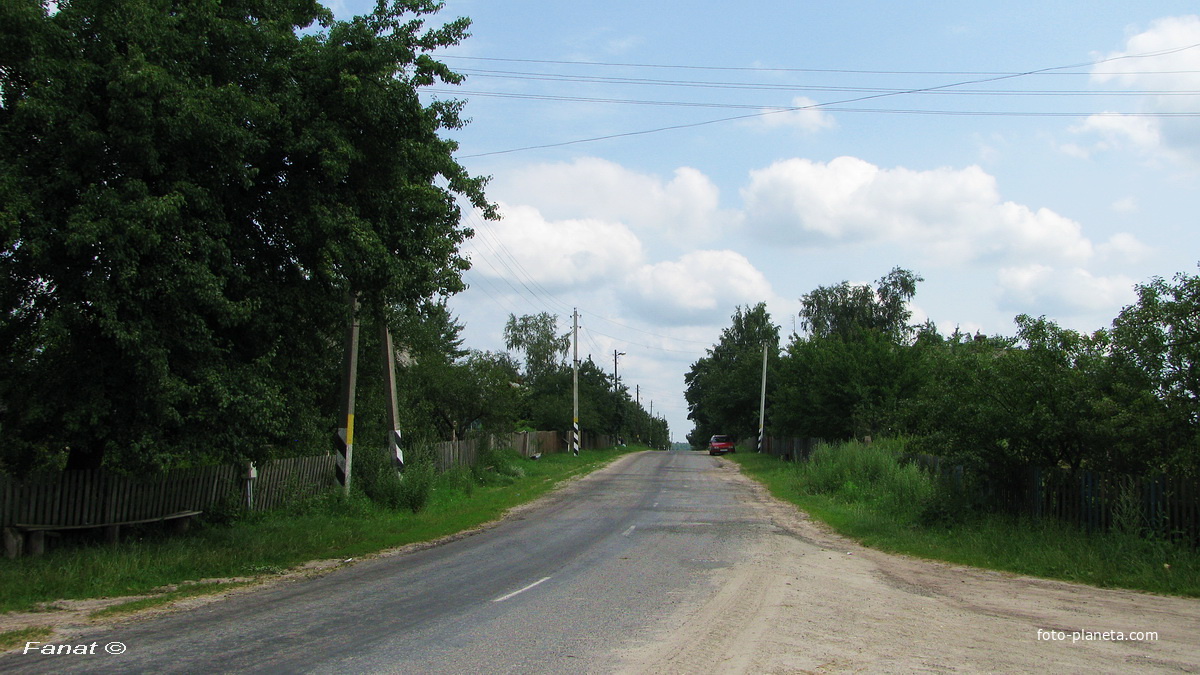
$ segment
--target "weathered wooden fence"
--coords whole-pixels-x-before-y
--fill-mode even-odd
[[[0,525],[31,524],[77,527],[144,520],[183,510],[203,510],[211,504],[224,498],[235,486],[238,469],[233,466],[214,466],[166,472],[149,479],[137,479],[101,470],[63,472],[53,477],[20,482],[0,476]]]
[[[787,437],[765,437],[761,452],[790,461],[803,461],[808,459],[812,452],[821,441],[821,439],[815,438]]]
[[[569,451],[568,442],[558,431],[531,431],[495,435],[458,441],[439,442],[434,445],[436,465],[439,471],[446,471],[455,466],[470,466],[476,462],[482,450],[487,447],[514,449],[526,458],[539,454],[549,454]],[[609,447],[614,444],[611,436],[584,431],[581,438],[581,449],[588,450]]]
[[[233,507],[263,512],[336,486],[333,454],[278,459],[253,467],[249,464],[212,466],[168,471],[152,476],[135,478],[101,470],[63,472],[55,475],[20,481],[0,474],[0,527],[4,530],[6,554],[20,550],[23,533],[97,527],[112,527],[156,520],[175,514],[181,515]],[[494,436],[484,440],[496,448],[513,448],[524,456],[565,451],[568,447],[557,431],[536,431]],[[437,468],[442,471],[478,461],[481,439],[463,441],[435,444]],[[581,442],[584,450],[612,445],[610,436],[585,433]]]
[[[226,465],[173,470],[145,478],[128,477],[103,470],[73,471],[21,481],[0,475],[0,526],[29,525],[56,525],[66,527],[80,527],[146,520],[181,511],[202,511],[231,499],[256,511],[277,507],[287,497],[308,495],[334,484],[333,456],[281,458],[258,467],[256,479],[249,479],[246,466]],[[247,489],[251,485],[252,490],[247,501]]]
[[[251,510],[264,511],[274,509],[292,501],[314,495],[337,484],[335,469],[336,460],[332,454],[274,460],[266,463],[257,470],[257,479],[247,480],[242,494],[247,497]]]

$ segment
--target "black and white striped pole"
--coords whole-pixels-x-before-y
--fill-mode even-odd
[[[385,318],[381,318],[380,329],[380,339],[383,352],[384,381],[385,391],[385,406],[388,425],[387,430],[389,453],[396,471],[402,471],[404,467],[404,460],[401,442],[401,434],[398,422],[398,410],[396,380],[395,375],[395,354],[391,335]]]

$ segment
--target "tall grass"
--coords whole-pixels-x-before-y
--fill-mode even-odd
[[[1151,536],[1132,519],[1108,533],[1089,533],[1065,523],[990,513],[971,507],[972,500],[962,490],[903,461],[904,440],[894,439],[867,445],[855,442],[818,447],[808,462],[791,464],[769,456],[749,453],[730,456],[751,476],[765,484],[775,496],[793,503],[845,535],[881,550],[1036,576],[1161,593],[1200,597],[1200,551]]]
[[[862,503],[894,514],[901,519],[916,517],[923,511],[936,492],[935,482],[916,465],[901,463],[900,456],[903,452],[903,442],[898,439],[869,444],[854,442],[834,445],[822,444],[816,448],[808,461],[796,464],[795,473],[798,489],[809,494],[825,495],[849,504]]]

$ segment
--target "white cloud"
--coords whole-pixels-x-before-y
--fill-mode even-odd
[[[1110,237],[1108,241],[1097,246],[1097,262],[1124,265],[1139,263],[1143,262],[1150,258],[1153,249],[1139,241],[1133,235],[1126,233],[1119,233]]]
[[[1054,317],[1106,312],[1113,317],[1122,306],[1135,302],[1134,280],[1121,275],[1099,277],[1081,268],[1058,269],[1036,264],[1003,268],[997,271],[1000,307],[1019,312],[1034,312]]]
[[[1148,94],[1140,99],[1139,106],[1142,113],[1186,113],[1195,111],[1195,96],[1181,95],[1200,89],[1200,47],[1191,46],[1200,43],[1200,16],[1181,16],[1158,19],[1147,29],[1128,38],[1123,50],[1108,54],[1106,60],[1093,68],[1092,81],[1098,84],[1111,84],[1128,89],[1162,93]],[[1200,121],[1193,117],[1134,117],[1123,116],[1091,117],[1073,132],[1098,133],[1103,140],[1095,146],[1099,150],[1126,146],[1155,156],[1163,155],[1176,160],[1183,158],[1200,159]]]
[[[758,124],[767,129],[789,128],[806,133],[812,133],[826,129],[836,128],[837,124],[833,117],[819,108],[819,104],[815,100],[805,97],[794,97],[791,106],[796,110],[776,112],[771,112],[755,119]]]
[[[1077,222],[1049,210],[1000,201],[995,178],[976,166],[919,171],[904,168],[884,169],[857,158],[840,157],[825,164],[800,158],[780,161],[764,169],[751,172],[751,182],[742,192],[746,205],[746,221],[750,229],[769,240],[792,245],[817,245],[839,243],[886,243],[914,247],[940,262],[963,262],[983,258],[1083,261],[1093,255],[1093,247]]]
[[[1062,146],[1064,152],[1085,158],[1093,151],[1103,151],[1124,148],[1128,148],[1148,152],[1156,152],[1162,149],[1162,141],[1159,121],[1151,118],[1109,113],[1088,117],[1082,124],[1069,128],[1074,133],[1095,135],[1101,138],[1089,148],[1081,148],[1072,144]]]
[[[548,220],[535,208],[528,206],[511,206],[501,203],[499,207],[504,217],[498,222],[490,222],[476,228],[476,235],[467,248],[475,270],[488,277],[507,279],[515,284],[535,282],[551,292],[568,288],[588,286],[609,278],[623,276],[640,264],[643,256],[641,241],[622,224],[595,219]]]
[[[677,260],[644,265],[633,273],[625,290],[626,299],[644,316],[675,325],[700,325],[720,322],[731,315],[735,306],[774,300],[771,285],[766,278],[745,256],[731,250],[698,250],[686,254]]]
[[[510,203],[534,204],[550,218],[585,217],[622,222],[639,231],[661,232],[674,238],[686,237],[689,243],[708,240],[722,232],[738,226],[738,214],[719,209],[719,190],[707,176],[696,169],[685,167],[677,168],[669,181],[654,175],[636,172],[611,161],[585,156],[569,162],[537,164],[513,170],[498,179],[489,192]]]
[[[1130,196],[1114,201],[1111,206],[1112,210],[1119,213],[1135,213],[1138,209],[1138,204],[1136,198]]]

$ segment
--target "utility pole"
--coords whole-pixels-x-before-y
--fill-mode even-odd
[[[384,368],[385,404],[388,425],[387,430],[388,446],[394,467],[398,470],[403,470],[404,462],[398,419],[398,409],[395,373],[395,354],[392,340],[386,318],[380,317],[380,339],[383,352],[382,364]]]
[[[342,419],[344,424],[336,432],[336,476],[345,493],[349,493],[352,474],[355,413],[360,326],[359,305],[356,297],[349,296],[349,318],[344,347],[344,366],[341,383]],[[385,406],[388,428],[388,446],[394,467],[399,471],[403,469],[404,465],[399,426],[395,373],[395,356],[390,332],[385,319],[381,316],[380,339],[384,372]]]
[[[336,457],[336,476],[345,493],[349,493],[351,480],[353,451],[353,441],[359,334],[358,302],[356,297],[352,295],[348,298],[350,314],[345,342],[345,356],[342,380],[343,426],[337,430],[336,447],[338,453]]]
[[[573,415],[572,448],[573,455],[578,456],[580,448],[579,399],[578,370],[579,368],[578,347],[578,313],[577,308],[573,308]]]
[[[766,379],[767,373],[768,343],[764,342],[763,353],[762,383],[761,387],[760,406],[760,418],[756,451],[761,452],[764,444],[765,412]]]
[[[616,392],[619,384],[619,379],[617,374],[618,362],[618,357],[627,354],[614,349],[614,392]]]
[[[613,386],[615,411],[617,419],[616,423],[618,428],[614,430],[619,433],[621,421],[619,393],[619,378],[617,372],[618,357],[625,354],[614,349],[613,357],[614,359],[614,382]]]
[[[635,430],[635,438],[639,443],[641,440],[641,428],[640,415],[635,418],[637,421],[637,426]],[[635,386],[635,400],[637,409],[640,409],[640,383]]]

